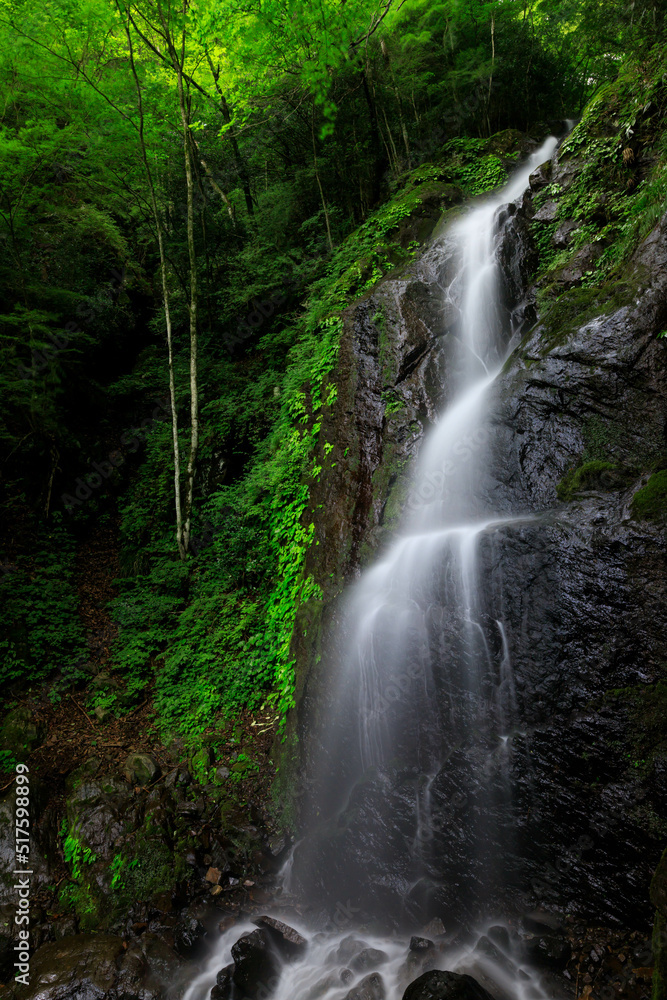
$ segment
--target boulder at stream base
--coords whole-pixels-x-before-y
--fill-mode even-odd
[[[433,971],[425,973],[408,986],[403,995],[403,1000],[493,1000],[489,993],[479,985],[475,979],[470,976],[440,971]]]
[[[252,921],[255,925],[267,932],[272,943],[282,957],[287,960],[295,959],[303,953],[307,947],[307,940],[297,931],[282,921],[263,914]]]
[[[118,976],[118,960],[123,953],[123,940],[119,937],[103,934],[99,935],[78,935],[45,945],[32,956],[30,963],[29,986],[18,985],[14,987],[14,996],[20,1000],[36,998],[40,1000],[89,1000],[106,995],[115,983]]]
[[[233,996],[234,990],[234,984],[233,980],[234,970],[234,965],[230,964],[222,969],[217,975],[216,980],[216,984],[211,991],[210,1000],[228,1000]]]
[[[386,995],[383,978],[379,973],[372,973],[360,981],[353,989],[349,991],[344,1000],[384,1000]]]
[[[382,964],[388,960],[388,955],[380,949],[370,948],[366,948],[355,956],[350,963],[350,968],[354,971],[358,973],[369,971],[378,965]]]
[[[232,948],[232,957],[234,961],[233,983],[241,992],[241,996],[250,998],[265,997],[271,992],[277,983],[281,966],[281,962],[267,929],[263,928],[242,935]]]
[[[158,936],[148,933],[142,936],[140,943],[128,948],[122,937],[108,934],[77,934],[44,945],[35,952],[30,961],[29,985],[14,983],[1,995],[9,1000],[108,1000],[161,1000],[164,996],[164,984],[179,988],[183,962]]]

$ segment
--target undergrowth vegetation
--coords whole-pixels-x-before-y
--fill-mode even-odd
[[[153,428],[145,460],[122,505],[123,563],[132,567],[132,553],[140,547],[151,552],[150,569],[126,575],[113,608],[119,631],[113,661],[125,683],[124,698],[137,699],[148,685],[153,685],[154,704],[163,727],[192,738],[215,719],[245,707],[255,709],[268,702],[282,719],[293,703],[294,670],[289,651],[297,606],[320,597],[319,587],[304,572],[305,557],[314,531],[306,516],[311,484],[325,473],[313,458],[324,411],[336,403],[336,389],[329,377],[335,365],[342,326],[341,313],[353,298],[370,290],[387,272],[413,258],[418,245],[409,239],[404,247],[399,239],[401,223],[420,211],[426,197],[452,196],[452,187],[441,183],[450,171],[427,164],[406,175],[394,197],[344,240],[305,292],[305,309],[292,313],[257,341],[257,359],[247,358],[243,385],[235,384],[234,363],[221,364],[205,414],[205,438],[234,448],[234,424],[264,410],[265,435],[252,444],[237,475],[213,488],[202,501],[196,535],[210,540],[186,564],[174,559],[166,507],[159,498],[168,496],[169,474],[162,461],[170,429],[162,423]],[[117,692],[98,692],[95,704],[120,704]],[[255,368],[259,390],[248,393],[247,378]],[[284,358],[275,345],[290,345]],[[261,363],[276,357],[274,366]]]
[[[58,687],[81,679],[86,656],[83,628],[78,616],[78,597],[75,585],[75,541],[62,525],[56,523],[48,530],[41,530],[32,540],[34,549],[18,554],[12,562],[5,564],[0,580],[0,598],[5,626],[0,644],[0,686],[28,675],[32,682],[38,682],[48,675],[60,676],[61,682],[53,688],[53,698],[59,698]]]
[[[667,132],[664,115],[667,111],[666,62],[664,46],[658,46],[623,65],[616,80],[602,87],[588,104],[581,119],[560,147],[559,160],[574,172],[570,182],[564,187],[556,181],[544,187],[533,200],[538,211],[552,202],[556,207],[549,218],[531,223],[537,250],[540,306],[548,341],[563,340],[588,317],[611,311],[632,301],[644,277],[630,266],[631,255],[667,210]]]

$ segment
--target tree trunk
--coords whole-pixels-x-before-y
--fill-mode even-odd
[[[369,110],[371,139],[373,158],[371,193],[371,204],[375,204],[379,198],[381,180],[384,167],[384,163],[381,153],[381,145],[380,134],[375,103],[370,90],[365,68],[362,68],[361,74],[364,93]]]
[[[411,169],[411,157],[407,130],[403,114],[401,96],[396,81],[391,63],[391,59],[388,48],[384,39],[381,40],[381,49],[388,68],[392,83],[392,88],[395,95],[400,126],[405,149],[408,169]]]
[[[129,27],[125,25],[128,42],[131,66],[137,91],[139,119],[139,131],[141,154],[149,188],[152,211],[156,227],[159,253],[162,291],[168,352],[168,363],[170,406],[172,422],[172,437],[174,464],[174,489],[176,524],[176,541],[180,557],[184,559],[186,555],[186,549],[183,543],[183,526],[181,496],[181,484],[180,449],[178,431],[178,419],[173,359],[173,342],[167,274],[166,257],[162,221],[159,213],[153,178],[148,159],[144,133],[144,121],[142,93],[134,59],[131,35]]]
[[[319,173],[318,167],[314,120],[315,118],[315,106],[313,101],[312,108],[311,128],[313,151],[313,162],[315,175],[319,190],[325,218],[329,248],[332,253],[334,249],[330,225],[329,213]]]
[[[183,59],[177,65],[178,94],[182,125],[187,202],[187,236],[190,276],[189,326],[190,336],[190,416],[191,424],[190,445],[186,481],[186,491],[183,521],[183,546],[186,552],[189,548],[191,533],[195,475],[199,436],[198,381],[198,299],[197,266],[194,232],[194,184],[192,158],[193,154],[193,144],[190,134],[189,109],[184,87],[183,74]]]
[[[226,194],[217,182],[207,163],[199,151],[199,160],[211,185],[225,205],[234,229],[236,229],[236,217],[234,207],[230,201]]]
[[[384,107],[382,108],[383,114],[385,122],[387,133],[389,147],[391,148],[390,159],[391,161],[393,158],[393,168],[395,176],[398,177],[400,173],[400,169],[396,147],[393,138],[390,127]]]
[[[206,50],[207,60],[214,80],[214,84],[220,100],[220,105],[224,120],[230,127],[228,131],[237,170],[243,188],[248,214],[252,217],[254,213],[254,204],[249,177],[244,160],[241,154],[234,128],[231,124],[231,113],[226,99],[219,85],[219,71],[214,68],[210,55]]]
[[[490,110],[492,89],[493,77],[495,65],[495,18],[492,14],[491,23],[491,47],[492,51],[491,70],[489,81],[487,104],[487,110],[486,115],[488,132],[489,136],[492,135],[490,117]]]

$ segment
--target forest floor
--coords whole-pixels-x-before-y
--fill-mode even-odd
[[[89,654],[87,669],[92,676],[88,687],[64,694],[60,702],[53,704],[47,696],[48,684],[18,698],[16,703],[29,710],[40,732],[39,743],[27,759],[30,771],[47,784],[53,799],[64,795],[67,778],[83,764],[93,758],[98,762],[96,778],[110,774],[123,775],[125,761],[130,754],[139,753],[150,755],[160,767],[160,776],[155,785],[187,760],[188,749],[182,739],[165,737],[156,724],[150,689],[141,704],[129,711],[100,720],[84,705],[99,676],[108,677],[112,646],[117,630],[107,607],[117,592],[113,582],[120,575],[116,523],[96,526],[80,543],[77,559],[77,582],[80,601],[80,617],[84,627]],[[244,779],[245,799],[262,813],[275,772],[270,758],[275,736],[275,712],[267,711],[243,712],[225,724],[210,727],[216,734],[217,764],[232,766],[238,753],[252,746],[253,759],[260,762],[260,771]],[[203,740],[211,733],[202,732]]]

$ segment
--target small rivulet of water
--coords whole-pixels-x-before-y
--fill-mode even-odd
[[[447,406],[421,448],[400,533],[346,596],[341,657],[328,693],[323,730],[319,735],[321,774],[310,776],[317,800],[311,811],[317,822],[303,837],[285,869],[286,891],[321,915],[337,899],[349,907],[344,927],[318,931],[316,916],[308,929],[294,924],[307,942],[256,1000],[400,1000],[409,984],[427,969],[469,974],[497,1000],[540,1000],[549,995],[527,965],[511,923],[493,918],[497,886],[510,877],[502,865],[513,829],[509,759],[512,735],[519,727],[509,642],[504,623],[502,589],[485,573],[497,537],[524,528],[531,515],[488,509],[489,444],[494,384],[518,333],[503,294],[497,257],[502,221],[526,190],[531,172],[553,154],[558,140],[549,137],[500,192],[478,204],[453,224],[439,245],[448,257],[448,277],[444,290],[450,315],[459,316],[447,340]],[[251,923],[225,932],[205,970],[190,985],[185,1000],[207,1000],[220,969],[232,961],[231,948],[242,933],[256,930]],[[466,788],[448,789],[449,764],[464,747]],[[452,817],[451,857],[443,858],[442,835]],[[401,913],[386,912],[400,898]],[[241,996],[230,987],[224,1000]]]

